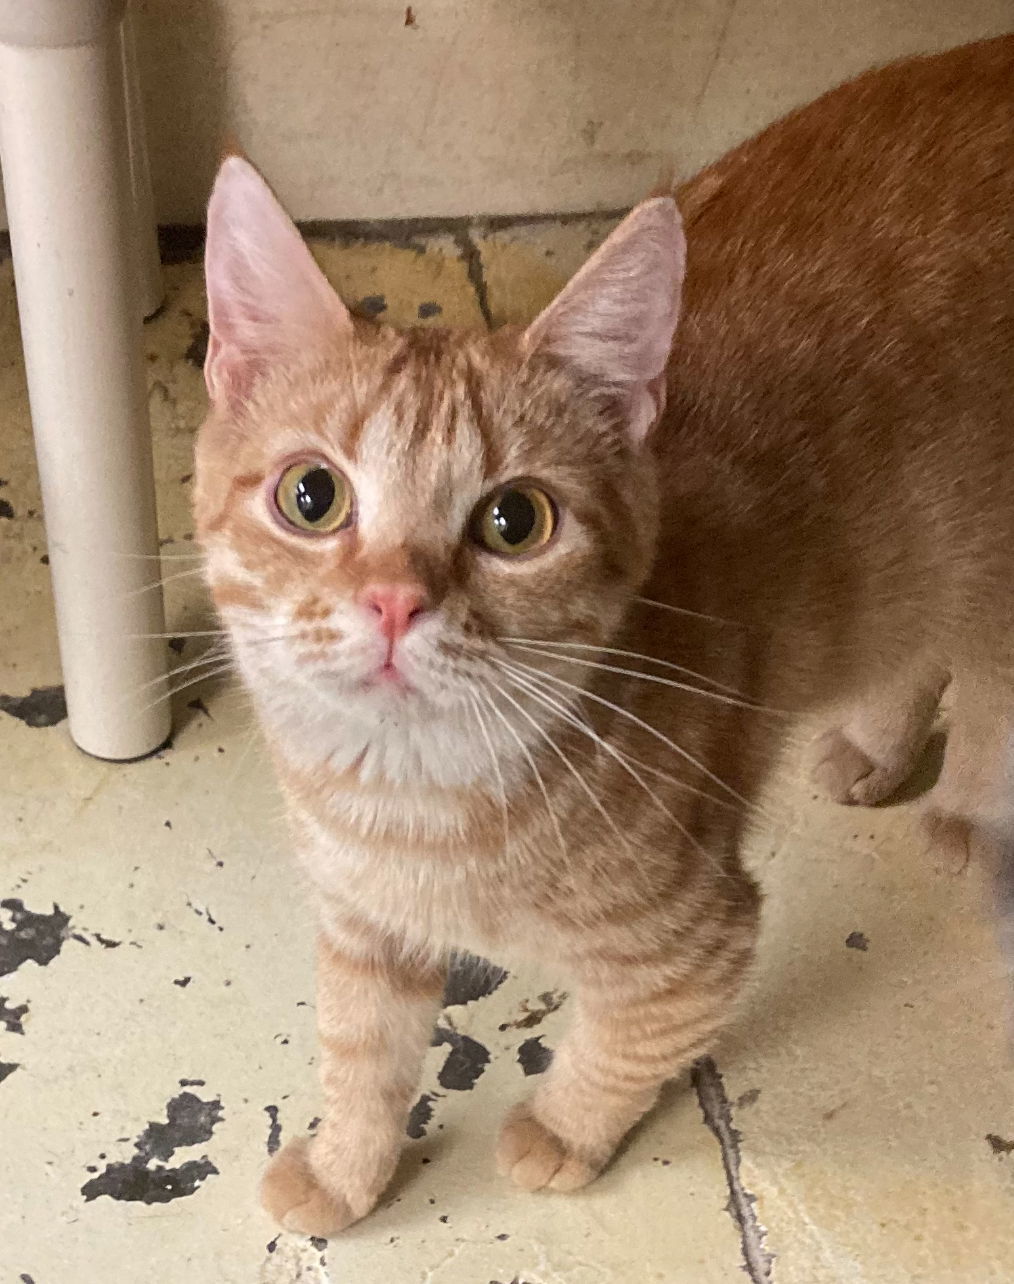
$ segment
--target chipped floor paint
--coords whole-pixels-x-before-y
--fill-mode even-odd
[[[731,1284],[749,1278],[781,1284],[1000,1284],[1014,1260],[1014,1083],[1005,1042],[1001,978],[973,879],[937,872],[916,842],[910,806],[851,812],[814,801],[788,759],[766,809],[777,819],[753,840],[752,858],[769,894],[759,971],[736,1025],[710,1059],[664,1093],[659,1107],[600,1181],[574,1197],[520,1195],[494,1174],[492,1154],[499,1117],[544,1074],[568,1020],[564,979],[533,971],[513,975],[468,956],[455,960],[410,1119],[405,1157],[376,1214],[329,1244],[278,1232],[256,1206],[256,1183],[269,1152],[320,1123],[312,992],[313,915],[290,864],[277,796],[243,696],[230,681],[202,680],[178,697],[172,745],[147,761],[124,766],[84,758],[67,739],[9,263],[0,265],[0,456],[2,460],[0,670],[0,1145],[19,1162],[0,1176],[0,1281],[40,1284],[494,1284]],[[608,216],[431,229],[319,236],[313,251],[350,302],[397,324],[522,321],[546,301],[612,224]],[[170,558],[191,555],[192,437],[204,407],[200,365],[208,338],[193,240],[166,270],[167,305],[145,331],[163,549]],[[170,661],[181,667],[196,659],[212,616],[194,575],[167,584]]]

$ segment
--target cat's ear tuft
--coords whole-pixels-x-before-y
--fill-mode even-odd
[[[572,366],[623,399],[630,430],[636,441],[644,438],[664,409],[665,373],[678,318],[685,265],[685,242],[681,218],[674,199],[658,196],[636,207],[525,332],[526,348],[547,353]]]
[[[237,405],[246,397],[259,376],[272,366],[317,349],[326,350],[338,336],[352,337],[351,317],[312,258],[298,231],[258,171],[242,157],[233,154],[222,161],[208,207],[205,265],[210,335],[204,372],[211,400],[216,405]]]

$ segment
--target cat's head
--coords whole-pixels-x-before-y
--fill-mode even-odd
[[[228,626],[245,679],[271,715],[407,726],[465,714],[517,685],[507,665],[540,661],[511,649],[510,639],[601,644],[611,636],[650,567],[656,527],[655,469],[645,440],[664,403],[664,372],[677,317],[684,253],[680,218],[672,200],[656,199],[639,206],[528,329],[464,335],[435,329],[397,331],[352,320],[266,184],[249,164],[234,156],[222,166],[210,203],[206,259],[210,336],[205,372],[212,406],[197,447],[196,515],[213,595]]]

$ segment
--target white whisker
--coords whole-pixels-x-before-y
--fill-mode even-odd
[[[208,671],[199,674],[176,686],[169,689],[157,698],[141,708],[138,712],[145,712],[174,697],[183,691],[204,681],[229,673],[232,667],[231,661]]]
[[[239,777],[240,772],[249,755],[251,750],[259,738],[260,726],[257,718],[253,717],[243,747],[230,775],[228,785],[229,790],[234,787]],[[253,704],[249,693],[244,687],[237,687],[233,693],[249,700],[248,709],[253,709]]]
[[[755,704],[740,698],[717,692],[707,691],[689,684],[623,667],[572,656],[564,655],[538,647],[513,643],[514,648],[527,653],[612,673],[639,679],[710,699],[737,707],[778,716],[789,716],[782,711]]]
[[[617,755],[628,763],[665,781],[674,787],[698,797],[718,807],[738,810],[739,804],[715,796],[697,787],[612,746],[594,730],[592,726],[577,714],[578,697],[572,697],[573,705],[567,705],[565,696],[549,687],[547,679],[523,674],[508,662],[498,662],[499,666],[509,672],[519,681],[533,684],[561,715],[568,718],[577,727],[593,738],[611,753]]]
[[[588,736],[615,759],[624,770],[630,775],[675,827],[716,870],[724,874],[718,860],[700,842],[680,819],[676,817],[654,790],[648,785],[622,754],[584,722],[570,714],[563,705],[535,686],[530,680],[513,675],[513,682],[527,692],[531,697],[557,713],[567,721]]]
[[[509,861],[510,840],[509,829],[509,816],[506,787],[500,763],[477,698],[474,692],[469,692],[469,700],[487,748],[499,785],[504,831],[504,853],[505,861]]]
[[[183,665],[177,666],[166,675],[160,675],[141,684],[130,692],[128,699],[132,699],[159,683],[167,682],[202,665],[219,662],[227,658],[226,653],[212,647],[201,656]]]
[[[629,846],[628,841],[581,774],[549,734],[527,710],[505,690],[496,683],[491,683],[498,692],[513,705],[522,716],[528,721],[574,777],[594,806],[612,829],[622,846]]]
[[[680,615],[745,629],[747,626],[741,622],[711,615],[686,608],[676,606],[638,595],[634,600],[643,604]]]
[[[176,561],[204,561],[204,554],[196,552],[184,553],[161,552],[154,554],[145,554],[130,552],[123,552],[113,550],[108,555],[135,560]]]
[[[504,643],[564,648],[613,655],[642,660],[709,684],[719,690],[742,699],[748,698],[737,689],[682,665],[640,652],[619,648],[565,641],[511,637],[504,637],[498,640]]]
[[[746,807],[756,806],[724,781],[686,750],[636,715],[619,705],[566,680],[518,661],[519,666],[526,671],[549,680],[588,699],[600,704],[637,725],[656,739],[663,743],[715,783],[720,788]]]
[[[147,633],[128,635],[130,640],[144,640],[161,639],[174,640],[180,638],[186,639],[190,638],[211,637],[223,638],[228,636],[228,631],[224,629],[214,630],[178,631],[170,631],[155,633]]]
[[[552,806],[546,786],[538,766],[523,739],[502,710],[498,708],[490,696],[483,694],[488,705],[517,743],[528,763],[542,795],[547,812],[554,828],[562,855],[566,858],[568,851],[556,813]]]
[[[744,807],[748,810],[755,812],[772,823],[776,823],[775,818],[767,815],[759,805],[719,798],[681,779],[622,750],[615,750],[585,722],[575,715],[575,724],[585,729],[589,735],[593,735],[599,740],[612,752],[618,753],[625,761],[679,789],[696,796],[717,807],[737,811]],[[528,676],[524,680],[535,683],[547,683],[548,675],[539,678]],[[502,668],[505,664],[513,673],[514,667],[508,662],[498,662]],[[567,706],[560,704],[561,711]]]
[[[164,586],[169,583],[186,578],[203,575],[204,571],[203,566],[177,572],[156,580],[131,591],[124,595],[124,600],[129,600],[142,594]]]

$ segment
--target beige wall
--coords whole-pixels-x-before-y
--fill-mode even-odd
[[[199,220],[222,137],[230,128],[298,217],[331,219],[581,210],[628,205],[652,185],[668,162],[690,173],[779,114],[867,66],[911,52],[935,50],[1014,27],[1013,0],[612,0],[414,0],[415,25],[407,26],[404,0],[136,0],[158,207],[161,221]]]

